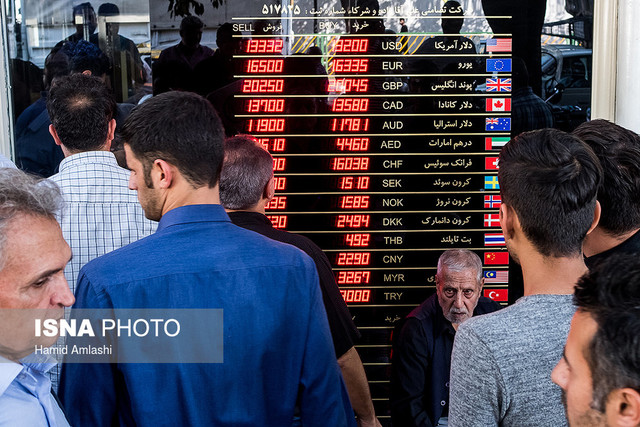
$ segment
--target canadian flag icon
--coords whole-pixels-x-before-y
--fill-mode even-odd
[[[486,111],[502,111],[506,112],[511,111],[511,98],[486,98]]]

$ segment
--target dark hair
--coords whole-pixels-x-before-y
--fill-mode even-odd
[[[602,260],[579,280],[575,288],[574,303],[580,311],[590,314],[597,324],[597,330],[585,354],[591,372],[593,385],[593,407],[603,413],[609,393],[616,389],[628,387],[640,392],[640,316],[640,252],[631,254],[616,254]]]
[[[228,209],[239,210],[248,209],[256,205],[262,197],[266,186],[273,175],[273,158],[251,135],[239,135],[225,140],[225,157],[223,166],[220,176],[220,197],[222,205]]]
[[[72,12],[74,16],[77,15],[83,15],[86,13],[95,15],[95,12],[93,7],[90,2],[84,2],[73,7]]]
[[[557,257],[580,254],[583,240],[593,220],[597,190],[601,180],[601,168],[595,155],[587,145],[576,137],[555,129],[543,129],[523,133],[508,142],[500,153],[498,176],[502,201],[516,212],[524,233],[542,255]]]
[[[599,225],[606,231],[615,236],[622,234],[640,227],[640,137],[635,133],[620,126],[605,120],[595,120],[581,124],[572,133],[581,139],[591,147],[600,161],[603,171],[603,181],[599,188],[597,197],[602,209]]]
[[[196,16],[190,15],[182,19],[180,26],[180,32],[198,30],[203,28],[204,24],[202,20]]]
[[[64,50],[62,45],[58,47],[54,47],[45,59],[44,70],[44,84],[45,90],[49,90],[54,79],[70,74],[70,61],[66,52]]]
[[[98,11],[98,15],[101,16],[114,16],[119,15],[120,12],[118,6],[112,3],[104,3],[99,6]]]
[[[47,102],[47,109],[52,123],[60,139],[66,148],[73,151],[90,151],[99,149],[106,143],[109,122],[115,117],[116,103],[111,93],[102,80],[96,77],[79,73],[57,79],[51,89]]]
[[[70,64],[70,73],[81,73],[87,70],[91,71],[92,75],[99,77],[107,73],[110,68],[110,62],[108,57],[95,45],[85,40],[80,40],[76,42],[68,42],[64,44],[63,49],[69,58]]]
[[[162,159],[176,166],[185,179],[196,188],[206,186],[213,188],[218,180],[223,158],[224,129],[218,116],[211,104],[201,96],[187,92],[172,91],[155,96],[136,107],[126,119],[122,132],[123,140],[140,160],[145,170],[146,184],[150,185],[149,170],[155,159]]]

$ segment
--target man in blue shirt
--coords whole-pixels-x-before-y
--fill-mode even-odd
[[[64,317],[64,307],[72,306],[74,299],[64,275],[64,269],[71,256],[71,252],[63,237],[55,216],[63,203],[61,194],[54,185],[42,183],[15,168],[1,168],[0,173],[0,260],[0,426],[70,426],[51,390],[51,383],[46,373],[56,364],[54,359],[43,354],[56,340],[58,336],[38,336],[34,328],[34,320],[43,318],[56,320]]]
[[[219,202],[218,181],[223,155],[224,130],[211,105],[201,96],[184,92],[169,92],[153,98],[138,107],[127,120],[123,132],[128,167],[131,171],[129,187],[138,191],[138,198],[148,218],[160,222],[155,234],[93,260],[82,269],[77,284],[77,308],[223,309],[224,363],[182,364],[117,363],[64,365],[60,390],[61,398],[68,409],[73,408],[72,423],[78,426],[110,426],[114,424],[145,426],[169,425],[202,426],[285,426],[291,424],[297,407],[303,426],[343,426],[356,424],[336,360],[313,261],[296,248],[276,242],[232,224]],[[193,345],[204,350],[214,347],[211,341]]]

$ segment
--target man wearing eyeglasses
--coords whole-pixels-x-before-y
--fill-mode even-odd
[[[501,307],[497,303],[481,295],[484,280],[482,270],[482,263],[477,254],[467,250],[448,250],[441,255],[438,261],[436,277],[436,293],[426,300],[409,314],[402,324],[395,329],[393,342],[391,386],[391,407],[393,424],[403,426],[447,426],[449,394],[449,373],[455,332],[460,324],[474,315],[483,314],[495,311]]]

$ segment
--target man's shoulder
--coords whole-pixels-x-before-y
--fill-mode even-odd
[[[305,268],[315,271],[315,267],[311,259],[295,247],[275,241],[252,231],[225,222],[214,226],[188,227],[172,226],[168,232],[162,231],[158,232],[90,261],[83,269],[88,278],[108,277],[126,282],[144,279],[153,275],[159,276],[182,272],[186,274],[205,272],[279,267],[284,268]]]
[[[554,328],[564,321],[569,321],[575,311],[571,295],[533,295],[527,297],[523,297],[514,304],[500,310],[485,314],[475,316],[461,324],[458,330],[458,334],[465,335],[473,335],[489,346],[505,347],[505,342],[530,340],[532,336],[542,337],[553,332]]]

